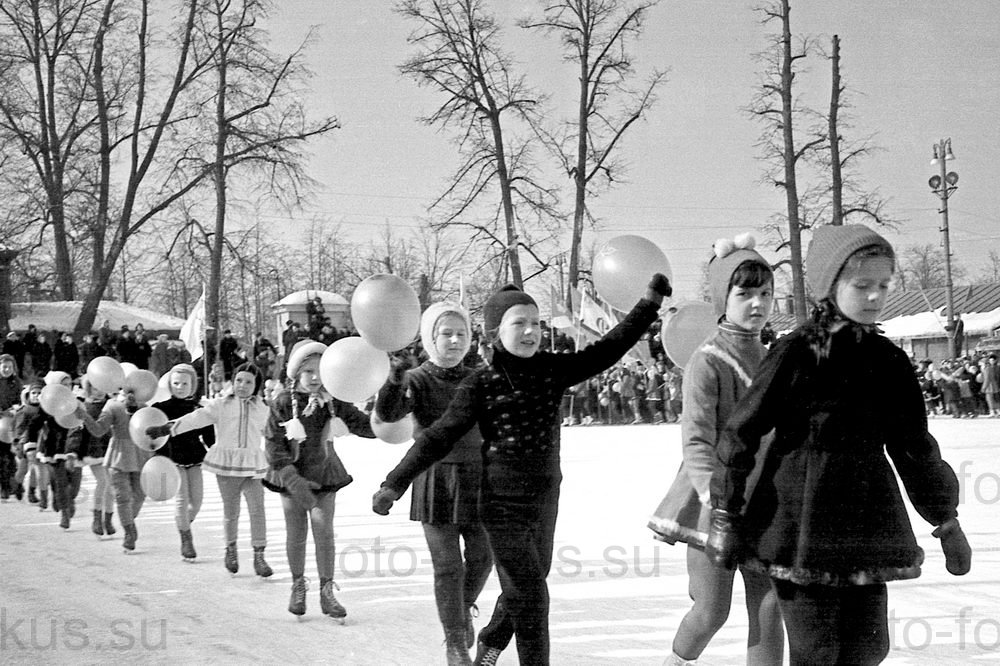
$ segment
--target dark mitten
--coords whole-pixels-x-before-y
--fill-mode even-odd
[[[403,354],[392,355],[390,358],[390,372],[388,377],[388,381],[394,384],[402,384],[406,371],[412,367],[411,359],[409,353],[404,352]]]
[[[154,439],[171,435],[172,423],[167,423],[167,424],[156,426],[151,426],[147,427],[145,432],[147,436]]]
[[[373,495],[372,504],[372,508],[375,513],[383,516],[387,515],[394,502],[400,498],[401,494],[395,490],[387,486],[383,486]]]
[[[317,505],[317,500],[313,490],[318,488],[319,485],[302,477],[292,465],[287,465],[278,472],[278,475],[284,488],[292,498],[306,510],[310,510]]]
[[[657,303],[662,303],[663,299],[672,295],[672,288],[668,278],[661,273],[655,273],[647,286],[646,298]]]
[[[728,569],[734,569],[738,561],[740,550],[740,541],[739,516],[723,509],[713,508],[711,514],[708,538],[706,542],[705,553],[714,565]]]
[[[970,545],[956,517],[952,518],[939,526],[932,532],[933,536],[940,539],[942,550],[946,558],[946,568],[949,573],[957,576],[966,574],[970,571],[972,552]]]

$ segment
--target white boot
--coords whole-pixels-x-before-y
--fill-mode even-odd
[[[662,666],[696,666],[696,660],[687,660],[682,658],[672,651],[670,657],[669,655]]]

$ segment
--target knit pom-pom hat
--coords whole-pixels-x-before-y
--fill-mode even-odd
[[[892,246],[885,238],[864,225],[854,224],[850,225],[825,225],[814,229],[808,249],[805,263],[808,282],[814,299],[818,301],[831,295],[836,280],[848,259],[857,251],[867,247],[880,246],[886,249],[891,256],[895,256]]]
[[[317,355],[322,356],[328,346],[318,341],[308,340],[299,340],[292,348],[288,358],[286,372],[289,379],[296,379],[300,368],[304,360],[311,356]]]
[[[533,305],[537,307],[535,300],[529,295],[512,284],[508,284],[493,294],[486,302],[483,309],[484,323],[484,333],[494,339],[504,314],[513,305]]]
[[[436,365],[443,367],[441,356],[437,350],[435,343],[436,331],[439,321],[445,314],[453,314],[461,318],[465,328],[466,353],[471,342],[471,330],[469,313],[459,305],[448,302],[441,302],[430,305],[421,316],[420,327],[420,335],[421,343],[430,360]]]
[[[748,261],[758,263],[771,271],[770,265],[755,249],[756,241],[752,235],[745,233],[737,236],[731,240],[726,238],[718,239],[714,245],[714,255],[708,266],[709,279],[712,301],[716,315],[721,316],[725,314],[731,280],[733,274],[739,266]]]

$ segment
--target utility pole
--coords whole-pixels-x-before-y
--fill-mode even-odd
[[[940,211],[942,218],[942,225],[941,229],[945,264],[946,308],[946,314],[947,318],[945,327],[948,338],[948,352],[950,358],[956,358],[958,354],[956,343],[956,324],[954,308],[949,230],[948,199],[957,188],[958,176],[956,172],[947,172],[947,161],[955,159],[951,146],[951,138],[941,140],[933,146],[933,157],[931,164],[940,166],[940,173],[931,177],[928,182],[931,189],[941,200],[942,204]]]

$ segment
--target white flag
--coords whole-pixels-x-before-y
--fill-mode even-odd
[[[203,339],[205,324],[205,290],[203,286],[203,291],[199,299],[181,329],[179,336],[180,340],[184,342],[191,355],[192,360],[196,359],[202,356],[203,352],[202,337]]]

